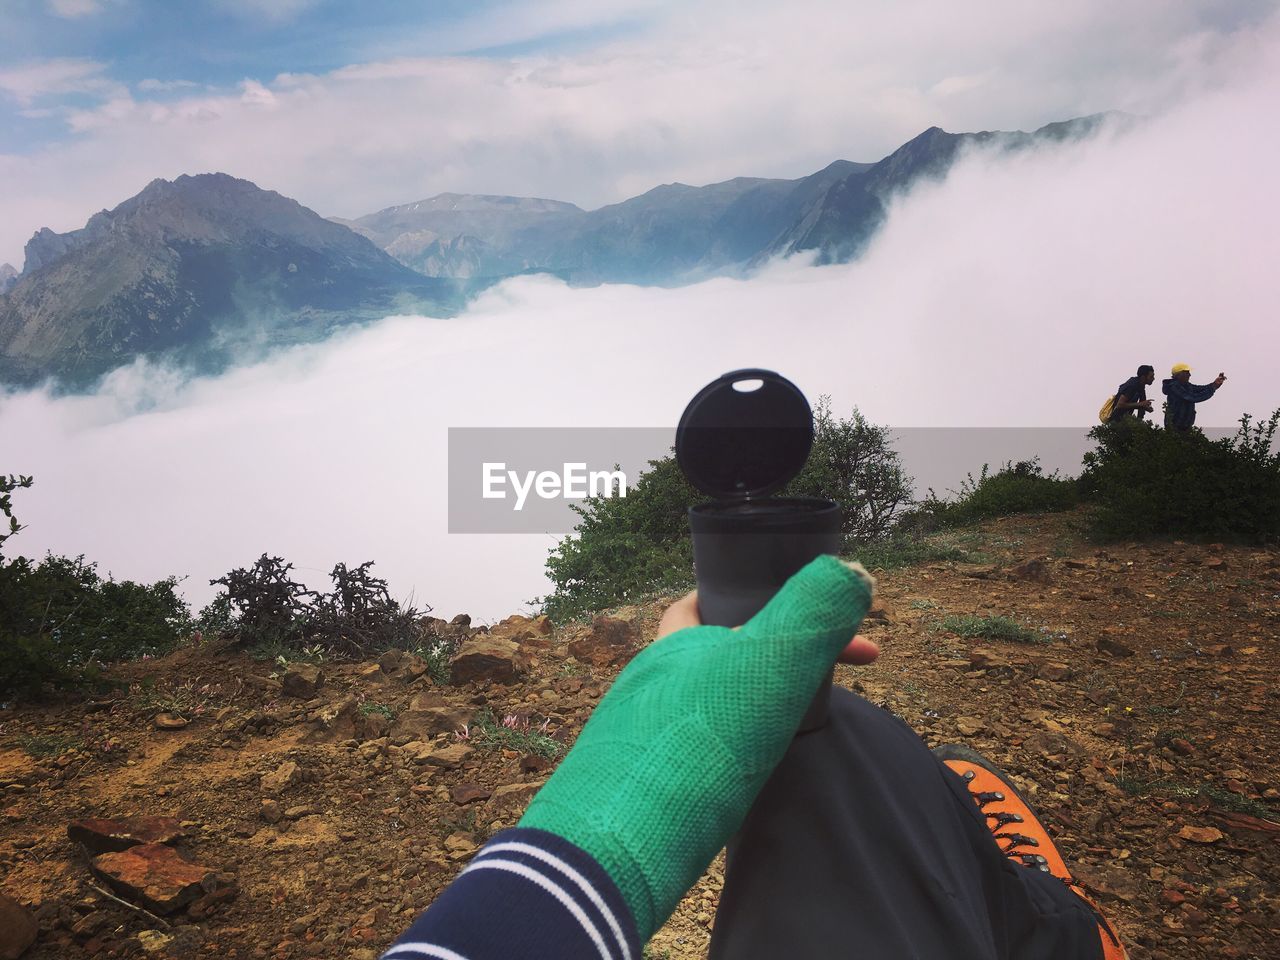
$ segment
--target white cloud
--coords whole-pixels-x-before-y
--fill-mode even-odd
[[[103,0],[48,0],[48,6],[53,14],[64,19],[77,19],[94,15],[101,12],[103,8]]]
[[[6,471],[34,473],[37,484],[14,502],[25,529],[11,545],[25,553],[84,553],[120,576],[148,579],[186,572],[193,597],[208,597],[207,580],[270,550],[291,560],[317,586],[333,563],[373,560],[396,594],[494,619],[546,589],[541,570],[552,537],[450,537],[445,524],[445,430],[451,426],[671,425],[699,386],[730,368],[767,365],[791,377],[812,397],[829,392],[838,412],[856,405],[875,422],[901,426],[1088,426],[1103,398],[1141,363],[1190,362],[1200,383],[1223,368],[1230,381],[1200,412],[1201,424],[1230,426],[1243,411],[1265,414],[1280,405],[1272,361],[1280,351],[1273,266],[1280,258],[1280,194],[1272,187],[1280,149],[1280,125],[1270,108],[1280,91],[1274,70],[1207,94],[1131,130],[1077,146],[1006,156],[970,155],[942,185],[922,187],[899,203],[863,261],[818,269],[794,262],[774,265],[753,281],[718,280],[674,290],[617,286],[574,291],[548,278],[526,278],[502,284],[452,321],[397,317],[325,345],[295,349],[264,365],[185,384],[144,369],[124,372],[99,396],[54,400],[36,392],[0,400]],[[970,446],[959,473],[1006,457]]]
[[[190,90],[201,86],[193,81],[177,79],[163,81],[155,78],[148,78],[136,83],[136,90],[143,93],[165,93],[177,90]]]
[[[94,60],[71,58],[57,58],[25,63],[0,70],[0,91],[24,107],[43,99],[81,93],[100,95],[120,89],[119,85],[104,74],[108,65]]]
[[[20,244],[40,225],[62,230],[81,226],[90,211],[117,204],[154,177],[221,169],[256,181],[329,215],[352,216],[445,191],[524,194],[602,205],[672,180],[701,184],[740,175],[799,177],[836,159],[875,160],[933,123],[952,130],[1025,128],[1105,108],[1150,112],[1224,79],[1274,44],[1275,22],[1216,29],[1208,17],[1221,6],[1204,0],[1092,0],[1048,6],[996,0],[978,7],[933,0],[847,4],[830,0],[798,0],[793,4],[711,2],[654,8],[661,15],[639,36],[564,55],[497,60],[438,57],[405,58],[351,66],[327,74],[250,78],[240,89],[194,92],[158,103],[107,92],[108,104],[68,115],[77,139],[27,155],[0,156],[0,174],[13,190],[0,201],[0,259],[17,257]],[[556,8],[563,22],[586,15],[583,3]],[[623,1],[606,9],[612,16],[649,5]]]

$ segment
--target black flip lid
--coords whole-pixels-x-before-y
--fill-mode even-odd
[[[702,389],[687,406],[676,431],[675,450],[678,463],[690,483],[703,492],[721,499],[746,499],[765,496],[780,489],[803,469],[813,443],[812,411],[803,393],[792,383],[774,371],[759,369],[745,369],[729,372]],[[736,389],[734,384],[745,384],[758,380],[759,386],[753,390]]]

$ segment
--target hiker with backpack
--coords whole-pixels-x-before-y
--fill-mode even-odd
[[[1154,366],[1144,364],[1138,367],[1136,375],[1128,379],[1118,387],[1110,399],[1105,403],[1100,411],[1100,420],[1104,423],[1114,423],[1127,420],[1135,416],[1141,420],[1148,413],[1153,412],[1152,402],[1146,398],[1146,387],[1154,383]]]
[[[693,593],[666,610],[657,639],[630,662],[604,696],[556,771],[533,798],[517,827],[495,835],[386,954],[384,960],[536,960],[641,960],[642,948],[725,844],[730,842],[725,881],[711,943],[712,958],[824,960],[843,957],[990,960],[1117,960],[1126,956],[1113,932],[1073,878],[1035,815],[999,768],[965,748],[931,750],[903,722],[844,688],[833,688],[827,725],[796,736],[807,707],[835,661],[870,664],[880,650],[855,632],[869,607],[875,582],[860,566],[822,555],[796,574],[761,611],[739,629],[702,625]]]

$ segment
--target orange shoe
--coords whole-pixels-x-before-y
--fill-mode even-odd
[[[932,751],[952,770],[963,778],[980,811],[984,814],[993,837],[1005,856],[1021,865],[1047,872],[1061,880],[1089,906],[1097,919],[1104,960],[1127,960],[1127,954],[1114,931],[1092,899],[1088,897],[1079,883],[1072,878],[1065,863],[1038,817],[1001,770],[976,751],[961,745],[941,745]]]

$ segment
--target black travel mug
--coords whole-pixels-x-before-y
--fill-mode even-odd
[[[813,443],[812,411],[802,393],[790,382],[773,371],[752,369],[730,372],[703,389],[687,407],[677,432],[676,453],[681,469],[694,486],[717,499],[689,508],[700,616],[704,624],[741,626],[763,607],[793,574],[822,554],[838,554],[841,543],[841,507],[834,501],[817,498],[783,498],[769,496],[793,478],[805,464]],[[813,730],[825,724],[831,681],[830,674],[818,688],[798,732]]]

